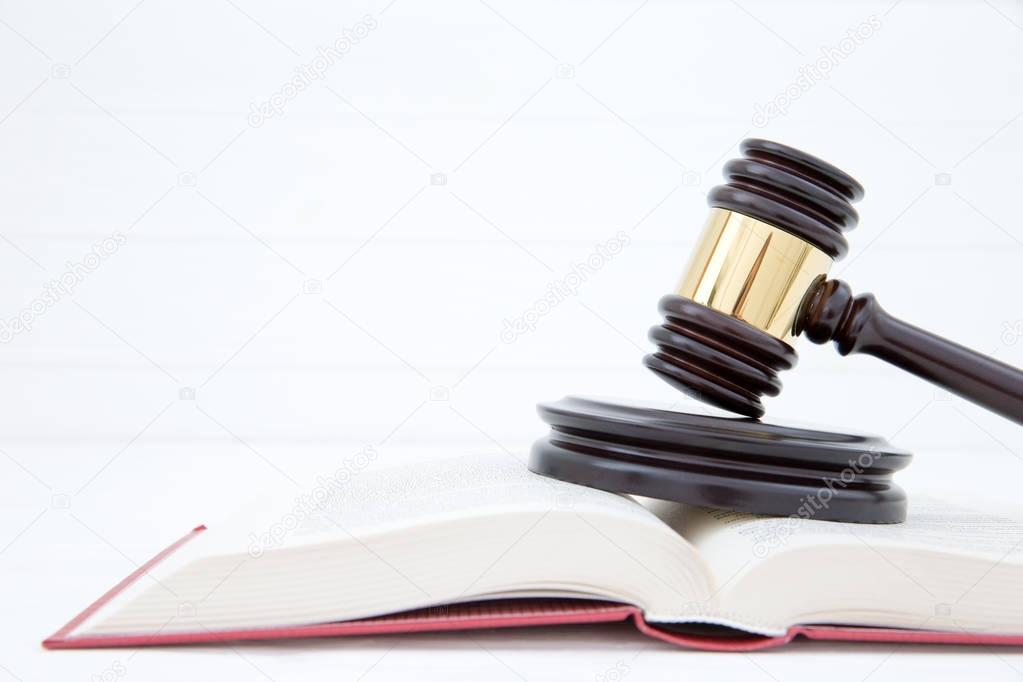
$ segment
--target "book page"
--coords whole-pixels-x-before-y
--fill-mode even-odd
[[[821,546],[870,544],[974,556],[1023,560],[1023,518],[985,512],[921,496],[912,499],[906,522],[899,524],[865,524],[830,522],[794,517],[772,517],[715,509],[693,508],[679,518],[676,527],[700,552],[722,584],[752,564],[789,549]]]
[[[793,517],[774,517],[661,502],[646,503],[651,510],[696,548],[715,582],[711,599],[687,604],[685,616],[746,624],[743,629],[778,633],[801,621],[946,629],[1015,627],[1021,617],[1012,597],[1023,567],[1023,514],[986,512],[917,495],[911,502],[907,522],[889,525],[841,523]]]
[[[241,529],[251,551],[266,550],[408,527],[443,519],[461,519],[490,514],[568,509],[574,511],[597,510],[620,515],[650,524],[657,524],[658,520],[629,497],[559,481],[534,474],[511,456],[494,454],[466,456],[362,473],[343,482],[321,477],[314,487],[282,499],[265,498],[250,506],[273,512],[244,512],[223,523],[225,533],[238,537]]]
[[[165,607],[167,587],[187,601],[202,604],[208,613],[231,614],[230,593],[236,586],[251,583],[262,598],[245,608],[279,607],[285,617],[299,617],[298,606],[288,613],[290,599],[274,598],[265,585],[277,580],[291,590],[286,573],[294,573],[305,588],[321,591],[325,602],[328,592],[351,581],[356,573],[315,583],[310,576],[332,556],[337,565],[372,566],[374,584],[391,579],[397,583],[381,589],[380,603],[385,596],[415,606],[444,592],[432,585],[457,579],[464,572],[499,582],[504,572],[527,574],[576,541],[615,550],[613,542],[637,554],[652,550],[643,544],[641,529],[654,529],[649,536],[663,538],[671,534],[658,519],[629,497],[552,480],[529,472],[523,464],[507,455],[480,455],[432,461],[357,474],[342,482],[322,479],[304,492],[265,497],[245,506],[228,520],[210,522],[209,527],[148,572],[148,579],[136,583],[117,595],[82,626],[87,628],[140,599],[148,599],[156,610]],[[569,561],[545,567],[530,589],[546,589],[541,581],[556,569],[571,568]],[[607,559],[603,583],[613,588],[613,562]],[[483,585],[483,579],[460,586],[462,591]],[[674,552],[683,555],[689,547],[680,541]],[[178,616],[174,627],[187,628],[191,625]],[[554,543],[533,552],[533,543]],[[561,592],[573,591],[565,580]],[[351,606],[356,599],[349,597],[342,601]]]

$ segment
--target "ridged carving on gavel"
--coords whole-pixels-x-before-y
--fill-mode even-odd
[[[745,158],[729,160],[723,170],[727,183],[713,188],[708,195],[709,205],[748,215],[781,228],[818,247],[833,259],[843,258],[848,250],[848,244],[842,233],[855,227],[859,216],[851,204],[863,198],[864,191],[861,185],[850,176],[828,163],[792,148],[765,140],[749,139],[740,144]]]
[[[760,399],[760,395],[777,396],[782,388],[777,372],[794,367],[797,355],[791,346],[760,331],[748,324],[676,295],[667,295],[660,300],[659,310],[664,317],[662,325],[651,328],[649,338],[659,347],[656,352],[643,358],[645,365],[687,395],[740,414],[757,417],[765,414]]]
[[[841,355],[857,352],[873,355],[1017,422],[1023,424],[1023,372],[887,315],[871,295],[853,296],[848,284],[826,278],[829,267],[849,250],[843,232],[854,228],[859,218],[851,203],[863,197],[863,189],[853,178],[828,163],[790,147],[763,140],[745,140],[740,147],[744,157],[727,162],[724,169],[727,182],[708,193],[711,216],[675,294],[662,297],[659,308],[665,320],[648,334],[658,350],[643,359],[647,367],[687,394],[736,413],[758,418],[765,413],[760,397],[778,395],[782,386],[776,374],[795,365],[794,337],[802,333],[816,343],[834,342]]]

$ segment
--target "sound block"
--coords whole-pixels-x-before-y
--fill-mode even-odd
[[[547,436],[533,444],[528,467],[537,474],[609,491],[752,513],[859,523],[898,523],[905,520],[907,504],[905,492],[892,482],[892,474],[908,466],[913,455],[876,436],[765,423],[754,419],[706,416],[649,407],[640,404],[571,397],[538,405],[539,416],[552,428]]]

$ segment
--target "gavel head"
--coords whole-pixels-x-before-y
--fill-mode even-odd
[[[777,373],[794,365],[797,357],[791,343],[800,329],[806,298],[824,279],[833,262],[845,256],[849,246],[842,232],[854,228],[859,218],[852,204],[863,197],[863,188],[854,178],[828,163],[791,147],[760,139],[747,139],[741,144],[742,158],[730,160],[723,169],[727,182],[712,189],[708,195],[711,214],[675,293],[662,298],[659,307],[665,322],[649,331],[658,351],[644,358],[645,365],[671,384],[691,396],[734,412],[758,418],[764,414],[761,395],[778,395],[781,385]]]

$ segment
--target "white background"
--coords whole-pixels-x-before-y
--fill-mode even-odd
[[[571,392],[645,398],[703,411],[640,366],[657,299],[674,286],[706,215],[705,195],[742,138],[757,134],[801,147],[848,170],[868,187],[849,257],[833,269],[859,291],[873,291],[891,312],[1013,364],[1023,364],[1023,312],[1019,300],[1023,229],[1017,207],[1023,179],[1023,10],[1014,2],[880,3],[618,1],[537,3],[467,0],[383,3],[129,0],[103,3],[3,3],[0,7],[0,273],[0,318],[14,319],[104,239],[120,232],[126,241],[1,348],[0,439],[0,679],[96,679],[122,666],[126,679],[381,679],[416,676],[449,679],[602,679],[623,663],[631,676],[676,679],[681,673],[782,681],[813,673],[852,680],[961,674],[1010,679],[1023,674],[1023,657],[1010,651],[801,643],[770,655],[708,655],[673,650],[617,627],[142,651],[42,652],[38,642],[137,565],[197,523],[215,521],[252,493],[332,471],[368,444],[382,453],[373,467],[487,449],[523,456],[543,430],[533,405]],[[1011,501],[1023,476],[1019,428],[869,358],[847,357],[803,341],[782,395],[768,403],[769,416],[879,432],[918,456],[900,480],[907,487]],[[258,127],[249,125],[250,104],[266,101],[318,52],[369,15],[376,26],[319,80]],[[500,339],[503,322],[521,316],[619,230],[630,244],[511,344]],[[753,124],[754,107],[776,99],[812,63],[873,15],[881,26],[762,129]]]

